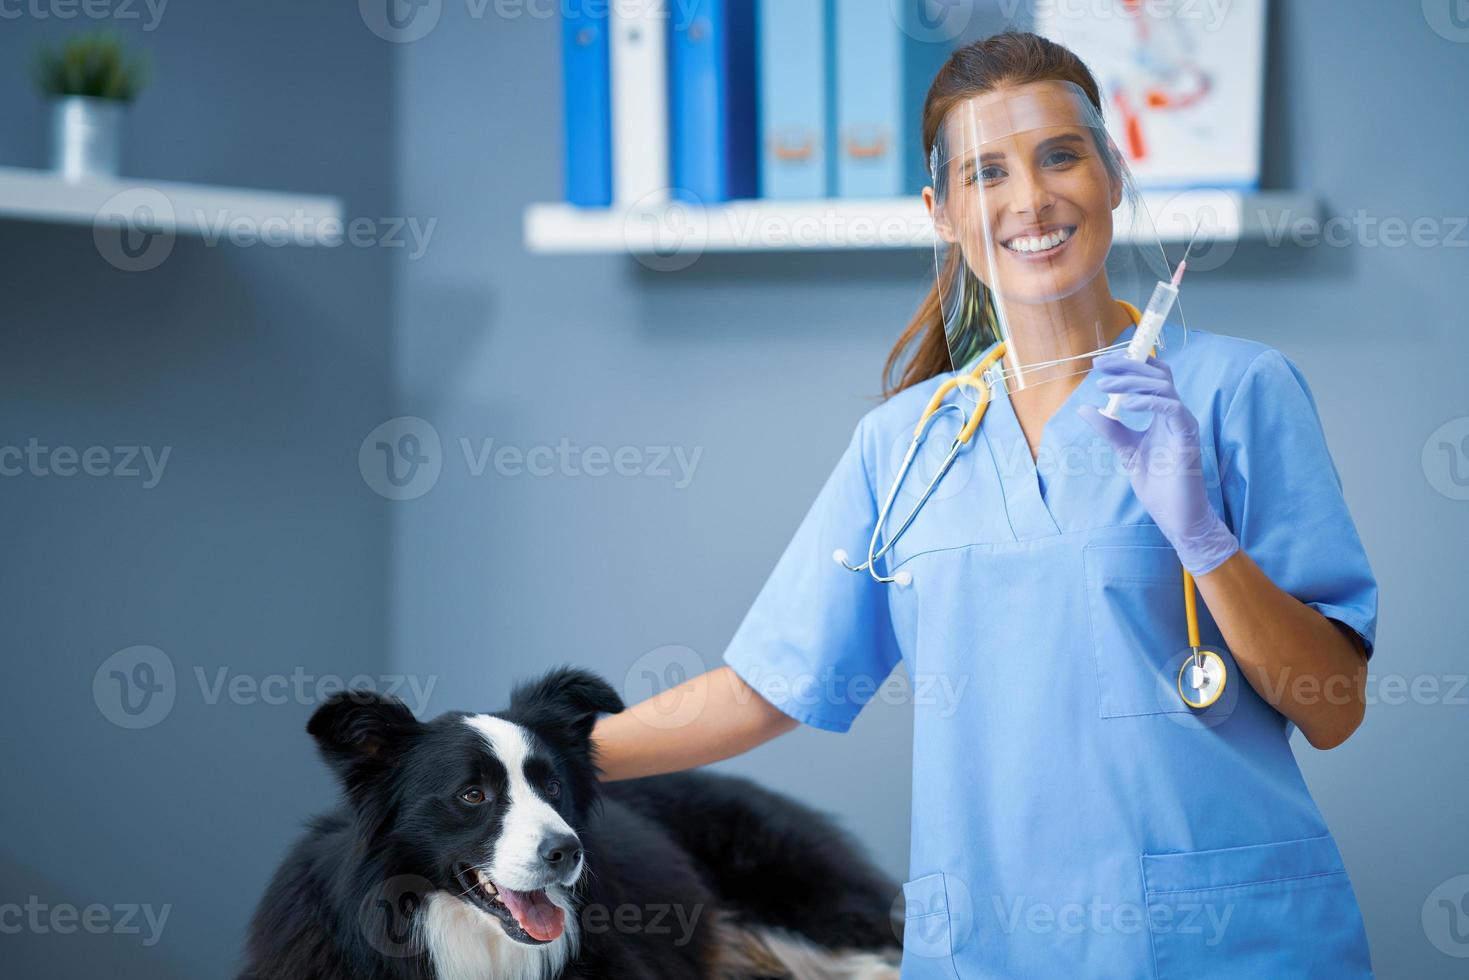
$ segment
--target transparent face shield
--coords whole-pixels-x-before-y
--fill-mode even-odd
[[[1078,86],[1064,81],[1045,81],[988,92],[960,103],[943,119],[931,156],[932,206],[938,291],[952,365],[962,373],[989,359],[988,382],[1009,392],[1085,373],[1098,353],[1123,346],[1158,281],[1171,276],[1161,244],[1123,158],[1108,135],[1100,115]],[[1182,311],[1176,306],[1158,345],[1159,356],[1175,352],[1185,336]]]

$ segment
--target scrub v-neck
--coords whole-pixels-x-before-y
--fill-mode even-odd
[[[1034,457],[1008,394],[1002,390],[995,393],[981,427],[1004,492],[1006,512],[1017,541],[1061,534],[1061,528],[1046,499],[1046,489],[1038,466],[1043,456],[1052,462],[1081,436],[1091,431],[1076,413],[1080,405],[1101,400],[1092,370],[1088,370],[1080,382],[1044,424]],[[1125,345],[1136,326],[1129,324],[1114,342],[1112,346]]]

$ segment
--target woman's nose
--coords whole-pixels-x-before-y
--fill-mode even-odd
[[[1012,175],[1012,206],[1017,213],[1038,215],[1043,213],[1054,204],[1054,198],[1047,186],[1043,175],[1020,166]]]

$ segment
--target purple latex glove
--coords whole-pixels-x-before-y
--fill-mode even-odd
[[[1151,357],[1144,362],[1129,360],[1120,351],[1099,356],[1092,363],[1100,392],[1122,394],[1122,410],[1154,413],[1148,428],[1138,431],[1100,414],[1099,406],[1082,405],[1077,414],[1110,442],[1128,474],[1137,497],[1174,548],[1183,566],[1196,576],[1212,571],[1239,550],[1239,542],[1212,508],[1205,489],[1198,421],[1180,400],[1169,366]]]

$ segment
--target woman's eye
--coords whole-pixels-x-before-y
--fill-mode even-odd
[[[978,172],[978,178],[988,183],[1002,178],[1006,175],[1003,169],[997,166],[991,165],[980,169]],[[971,177],[970,184],[973,180]]]
[[[464,802],[473,806],[477,806],[484,803],[487,798],[485,793],[480,787],[474,786],[463,791],[460,795],[460,799]]]
[[[1080,159],[1078,155],[1072,151],[1068,150],[1056,150],[1049,154],[1045,157],[1044,165],[1050,166],[1063,165],[1075,162]]]
[[[548,796],[553,799],[558,798],[561,792],[561,785],[559,781],[552,779],[546,785],[545,790]]]

